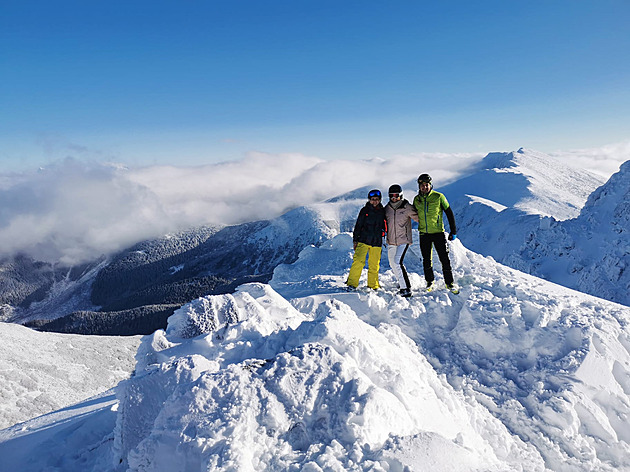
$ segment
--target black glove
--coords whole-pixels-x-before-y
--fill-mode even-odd
[[[453,233],[450,233],[448,237],[449,242],[450,241],[454,241],[453,240],[457,239],[457,235]]]

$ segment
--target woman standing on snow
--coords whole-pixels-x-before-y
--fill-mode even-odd
[[[385,208],[385,212],[388,231],[387,232],[387,250],[389,263],[397,279],[400,289],[399,294],[404,297],[411,297],[411,290],[409,279],[403,261],[408,248],[412,242],[412,225],[411,220],[418,222],[418,214],[413,205],[403,198],[401,185],[395,184],[389,187],[389,201]]]
[[[357,288],[362,271],[365,265],[366,256],[368,256],[368,272],[367,283],[368,287],[376,290],[380,287],[378,277],[383,238],[386,231],[385,210],[381,203],[382,195],[380,190],[375,189],[368,192],[368,201],[359,213],[353,232],[353,242],[354,252],[353,261],[346,284],[352,288]]]

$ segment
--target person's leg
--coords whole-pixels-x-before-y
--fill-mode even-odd
[[[376,289],[380,287],[378,279],[378,275],[380,266],[380,261],[382,249],[381,247],[376,247],[368,246],[368,250],[369,254],[368,259],[368,271],[367,284],[369,288]]]
[[[398,259],[402,274],[406,289],[410,290],[411,286],[409,279],[408,274],[404,265],[403,261],[409,247],[409,243],[404,245],[401,245],[398,253],[399,255]]]
[[[387,245],[387,253],[389,264],[397,280],[399,288],[402,288],[398,261],[396,257],[398,246],[392,245]]]
[[[442,268],[445,284],[448,286],[452,284],[454,280],[450,263],[448,246],[446,236],[444,233],[439,233],[435,235],[434,242],[435,246]]]
[[[409,246],[407,243],[402,245],[394,246],[388,246],[388,257],[390,265],[397,279],[400,289],[410,289],[410,284],[409,279],[405,268],[403,262],[406,252]]]
[[[368,251],[369,246],[362,243],[358,243],[357,247],[354,252],[353,261],[350,270],[348,278],[346,284],[354,288],[358,287],[360,278],[365,262]]]
[[[432,266],[432,247],[433,245],[431,235],[427,234],[421,234],[419,240],[421,254],[423,263],[424,275],[427,285],[431,284],[434,280],[434,274]]]

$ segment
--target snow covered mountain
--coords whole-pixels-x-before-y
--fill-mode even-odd
[[[337,470],[524,471],[599,471],[630,470],[630,308],[583,294],[513,270],[468,250],[458,241],[451,246],[454,271],[463,288],[459,296],[442,289],[431,293],[416,292],[410,300],[395,295],[395,279],[383,259],[382,290],[350,293],[341,290],[351,261],[351,236],[343,233],[318,247],[305,247],[295,264],[278,266],[270,283],[245,284],[232,294],[206,296],[187,303],[169,319],[168,328],[145,337],[138,351],[135,375],[115,389],[119,404],[112,406],[112,397],[105,396],[0,432],[0,453],[7,470],[48,471]],[[420,275],[411,274],[415,286],[420,285]]]
[[[220,228],[201,227],[157,240],[142,242],[108,260],[93,264],[83,271],[69,270],[61,271],[49,265],[37,263],[27,258],[18,258],[5,262],[0,274],[8,289],[1,294],[0,303],[4,303],[4,320],[25,324],[44,330],[85,334],[147,334],[165,326],[166,318],[178,307],[190,300],[204,294],[232,292],[236,286],[251,280],[268,281],[277,264],[294,261],[304,245],[319,243],[338,232],[338,222],[329,227],[316,211],[301,206],[271,221],[261,221]]]
[[[107,260],[100,259],[80,267],[65,269],[19,257],[0,265],[0,280],[6,289],[0,295],[0,319],[26,324],[44,330],[88,334],[147,334],[164,327],[168,316],[182,304],[201,295],[227,293],[246,281],[269,281],[275,265],[294,261],[304,245],[317,244],[340,232],[351,231],[358,209],[364,202],[365,187],[321,203],[297,208],[276,219],[220,228],[201,227],[155,240],[142,242]],[[534,151],[521,149],[517,152],[488,154],[468,176],[437,189],[446,194],[455,211],[460,236],[468,248],[508,265],[555,282],[612,300],[627,303],[627,271],[611,262],[624,256],[624,246],[589,245],[589,261],[575,249],[577,233],[590,231],[594,239],[610,237],[608,232],[598,233],[605,226],[585,217],[580,224],[572,223],[589,196],[603,181],[599,176],[562,165],[556,158]],[[616,179],[607,185],[620,187],[611,194],[622,194],[628,179]],[[417,190],[415,180],[405,185],[406,196],[411,199]],[[598,269],[596,261],[611,261],[605,270]],[[419,262],[416,257],[407,261],[416,269]],[[616,228],[628,225],[621,219]]]
[[[604,185],[599,186],[599,177],[558,164],[544,154],[522,149],[514,153],[490,154],[482,162],[479,171],[442,189],[449,199],[455,211],[459,235],[469,248],[484,255],[489,255],[509,266],[563,285],[610,300],[630,305],[630,271],[626,270],[630,261],[630,222],[628,207],[630,199],[630,162],[626,162]]]
[[[602,177],[587,171],[570,167],[546,154],[532,150],[522,148],[515,152],[488,154],[469,175],[445,187],[446,194],[458,198],[466,195],[471,205],[475,203],[485,204],[494,210],[513,209],[528,214],[552,217],[557,220],[564,220],[576,217],[579,213],[589,195],[605,181]]]
[[[586,275],[603,274],[622,289],[628,252],[628,162],[602,187],[598,178],[552,164],[542,154],[523,151],[489,155],[475,174],[442,188],[457,213],[460,238],[451,247],[454,272],[463,290],[456,296],[444,290],[428,293],[416,291],[409,301],[395,295],[393,274],[382,257],[382,291],[341,292],[353,256],[349,232],[366,193],[362,190],[290,212],[276,220],[232,227],[195,230],[186,235],[142,243],[109,261],[101,261],[58,278],[29,303],[41,313],[64,306],[85,309],[85,313],[64,322],[101,330],[107,313],[129,324],[137,307],[172,307],[167,327],[143,338],[133,376],[111,391],[107,390],[130,371],[126,354],[99,347],[117,338],[86,338],[95,348],[75,347],[85,337],[38,333],[19,327],[18,345],[11,344],[2,358],[15,367],[2,381],[10,424],[59,407],[63,408],[0,431],[1,468],[24,471],[355,470],[508,471],[599,471],[630,470],[630,309],[505,267],[496,259],[567,283],[567,271],[587,283]],[[84,391],[73,383],[79,371],[90,372],[102,363],[119,375],[102,380],[83,377]],[[420,259],[411,253],[406,260],[414,288],[422,287]],[[214,292],[209,281],[221,279],[221,270],[232,277],[223,284],[223,293]],[[48,268],[31,264],[41,277],[33,277],[32,286],[47,278]],[[493,257],[484,257],[468,247],[478,246]],[[56,382],[48,384],[43,373],[53,372]],[[54,356],[41,346],[57,345]],[[73,362],[79,350],[84,357],[78,365]],[[11,338],[14,332],[0,330],[0,336]],[[102,315],[100,328],[89,323]],[[68,399],[66,392],[75,388],[78,395]],[[106,313],[91,312],[106,303]],[[558,184],[553,192],[545,191],[552,182]],[[134,350],[134,337],[124,348]],[[41,356],[47,363],[32,363]]]
[[[562,164],[545,154],[520,148],[517,152],[488,154],[479,164],[478,168],[469,175],[448,185],[436,189],[446,195],[455,213],[459,235],[473,251],[494,257],[498,261],[505,262],[508,257],[519,252],[531,232],[547,226],[553,221],[561,221],[577,217],[590,194],[604,182],[600,176],[581,170],[574,169]]]

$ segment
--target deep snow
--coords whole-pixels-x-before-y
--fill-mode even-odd
[[[204,297],[186,305],[170,318],[168,329],[144,338],[138,353],[137,374],[117,387],[118,406],[107,395],[83,407],[81,414],[69,411],[1,431],[0,453],[6,462],[23,470],[122,470],[147,471],[238,470],[371,470],[492,471],[521,470],[589,471],[630,469],[630,428],[626,419],[630,408],[630,309],[520,273],[469,251],[459,241],[452,245],[452,260],[462,293],[456,296],[443,289],[429,294],[418,291],[408,300],[396,296],[392,272],[384,265],[381,278],[385,290],[348,293],[341,290],[351,258],[351,237],[343,233],[319,248],[306,247],[295,264],[278,267],[270,284],[246,284],[234,294]],[[81,439],[86,429],[103,434]],[[414,287],[422,286],[419,275],[411,274]]]
[[[621,165],[619,170],[605,184],[599,176],[566,166],[547,155],[531,150],[521,149],[517,152],[488,154],[475,172],[440,189],[445,192],[455,212],[459,235],[468,248],[478,253],[491,256],[503,264],[574,289],[630,306],[630,161]]]

